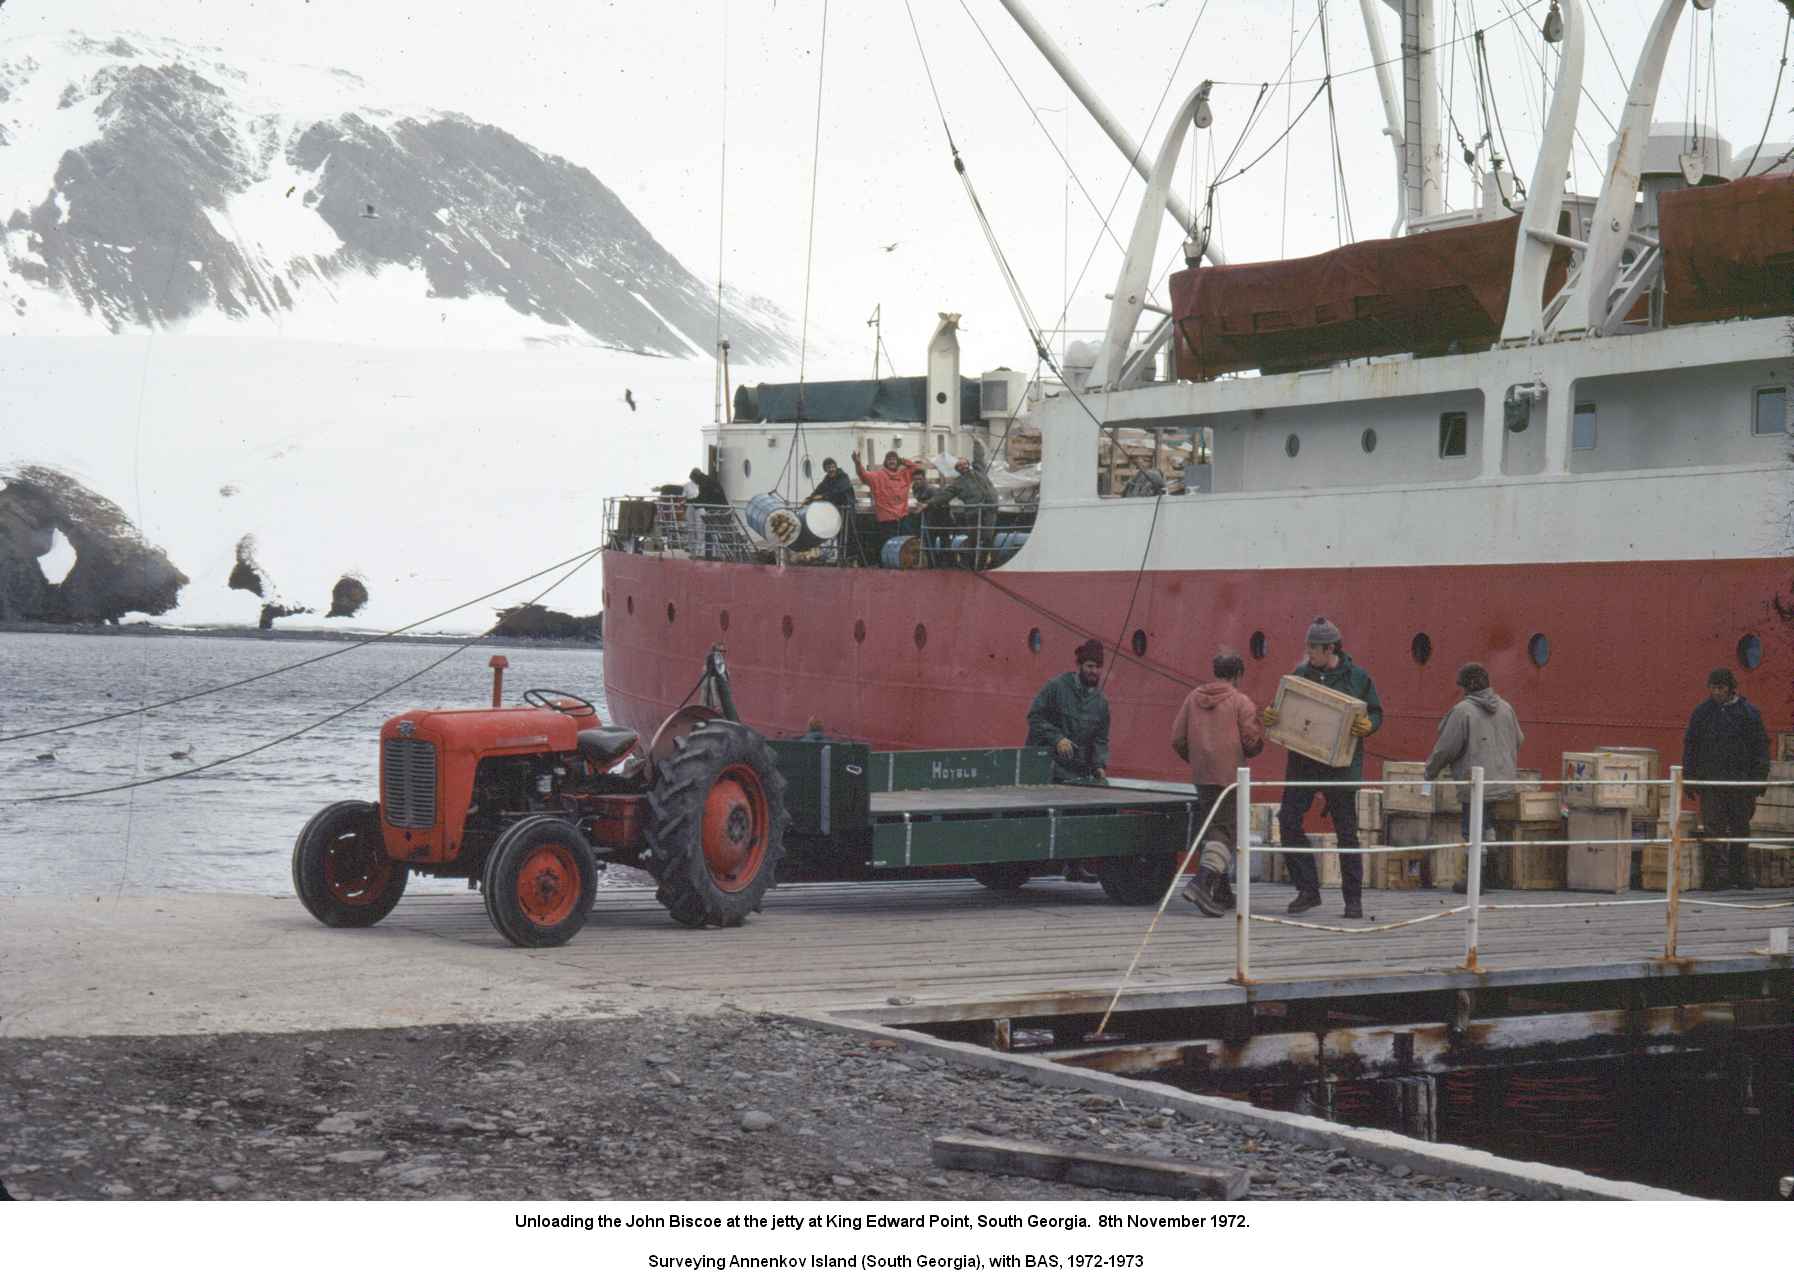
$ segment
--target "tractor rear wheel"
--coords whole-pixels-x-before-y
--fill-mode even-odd
[[[788,820],[784,805],[785,782],[763,737],[739,723],[712,719],[698,724],[657,761],[655,781],[649,792],[646,863],[659,882],[658,898],[675,921],[689,927],[734,926],[762,907],[765,892],[775,884]]]
[[[583,928],[595,899],[597,869],[588,844],[576,826],[557,817],[542,815],[521,819],[502,834],[486,856],[481,885],[486,910],[494,927],[512,944],[522,947],[549,947],[563,945]]]
[[[1002,893],[1015,893],[1026,885],[1032,877],[1032,864],[1024,862],[997,862],[974,865],[968,868],[970,876],[987,889]]]
[[[1137,906],[1157,904],[1169,890],[1179,867],[1179,855],[1158,853],[1134,856],[1105,858],[1098,866],[1098,878],[1103,890],[1110,900],[1122,905]]]
[[[407,866],[390,858],[385,851],[377,805],[363,801],[343,801],[328,805],[309,820],[295,840],[291,866],[295,891],[308,912],[329,927],[364,927],[373,925],[390,913],[404,893],[409,873]]]

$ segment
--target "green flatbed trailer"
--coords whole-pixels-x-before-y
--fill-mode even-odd
[[[851,742],[788,740],[771,743],[787,785],[785,801],[791,818],[781,879],[825,880],[910,876],[963,870],[993,889],[1011,892],[1035,875],[1054,874],[1098,882],[1112,899],[1125,904],[1154,904],[1162,897],[1199,825],[1192,794],[1051,782],[1051,750],[1042,747],[878,752]]]

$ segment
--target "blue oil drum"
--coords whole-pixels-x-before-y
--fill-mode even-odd
[[[896,569],[915,569],[923,564],[922,545],[918,536],[900,536],[891,538],[885,542],[881,551],[881,563],[885,568]]]
[[[744,512],[744,520],[751,531],[767,542],[782,547],[791,547],[803,532],[802,518],[787,506],[781,498],[771,493],[761,493],[750,499]]]

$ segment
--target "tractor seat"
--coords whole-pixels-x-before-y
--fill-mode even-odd
[[[601,727],[578,731],[577,738],[579,751],[587,761],[600,768],[607,768],[632,748],[638,740],[638,732],[626,728]]]

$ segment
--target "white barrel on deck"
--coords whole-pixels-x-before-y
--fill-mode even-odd
[[[803,531],[803,520],[774,493],[762,493],[751,498],[744,511],[744,519],[749,529],[765,541],[781,547],[791,547]]]
[[[835,504],[822,500],[817,500],[805,506],[802,513],[805,530],[818,541],[832,540],[841,530],[843,521],[841,511]]]

